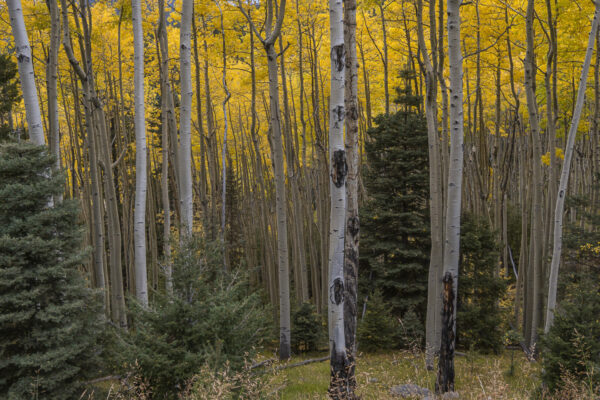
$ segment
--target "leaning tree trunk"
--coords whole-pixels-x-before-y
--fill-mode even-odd
[[[330,198],[329,263],[328,269],[329,277],[329,330],[331,377],[329,392],[330,397],[334,399],[347,399],[347,386],[346,371],[347,363],[344,328],[344,245],[346,204],[345,181],[347,173],[346,157],[343,139],[343,132],[345,116],[344,98],[345,66],[345,51],[343,29],[343,5],[342,0],[329,0],[330,16],[330,44],[331,70],[329,144],[330,170]]]
[[[132,0],[132,20],[134,39],[134,97],[135,111],[134,120],[136,143],[136,176],[134,222],[135,266],[135,275],[136,297],[144,306],[148,306],[147,272],[146,259],[146,226],[145,222],[147,190],[147,154],[145,124],[144,81],[144,42],[142,24],[142,16],[140,0]]]
[[[585,59],[581,73],[577,97],[571,124],[564,154],[564,161],[562,169],[554,217],[554,236],[553,251],[550,272],[545,326],[544,330],[547,334],[553,324],[556,301],[558,274],[562,248],[563,212],[566,193],[568,186],[570,167],[574,149],[574,144],[581,115],[583,108],[588,76],[599,22],[598,20],[600,13],[600,2],[596,2],[596,7],[591,27]]]
[[[454,354],[456,334],[456,310],[460,241],[462,180],[463,170],[463,78],[460,30],[460,15],[459,11],[462,0],[448,0],[447,4],[448,26],[448,49],[450,72],[450,106],[451,140],[448,186],[448,191],[445,234],[443,281],[442,336],[436,385],[436,393],[442,393],[454,391]]]
[[[36,86],[31,49],[24,21],[22,8],[20,0],[7,0],[8,8],[13,35],[15,43],[15,47],[22,92],[25,105],[27,121],[30,139],[35,145],[44,145],[45,141],[42,121]]]
[[[181,84],[180,82],[181,96],[180,127],[180,148],[178,154],[180,159],[176,160],[179,165],[178,169],[180,176],[180,217],[182,232],[180,233],[182,237],[190,237],[193,229],[193,195],[192,180],[191,157],[191,126],[192,96],[193,94],[191,76],[191,26],[193,15],[193,0],[183,0],[182,5],[182,18],[180,30],[180,70]]]
[[[356,0],[344,0],[344,26],[345,66],[345,91],[344,95],[345,111],[345,124],[346,128],[345,145],[348,169],[346,185],[346,215],[344,259],[344,279],[345,283],[344,306],[344,325],[346,353],[348,358],[347,377],[348,397],[353,398],[356,387],[355,366],[356,344],[357,313],[358,272],[359,262],[359,240],[360,232],[358,198],[359,163],[358,122],[358,101],[357,97],[358,83],[356,35]]]

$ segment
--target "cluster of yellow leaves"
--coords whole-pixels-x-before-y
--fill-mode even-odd
[[[550,152],[547,152],[547,153],[541,156],[541,160],[544,165],[549,166],[551,161],[550,158]],[[557,159],[564,160],[564,152],[562,148],[555,148],[555,156]]]
[[[600,242],[596,242],[598,243],[587,243],[581,246],[580,247],[580,254],[586,254],[596,256],[600,256]]]

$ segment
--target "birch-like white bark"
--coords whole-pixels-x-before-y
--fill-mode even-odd
[[[562,249],[563,215],[566,192],[568,187],[569,175],[575,140],[580,119],[584,104],[588,76],[599,22],[600,12],[600,1],[596,1],[596,7],[592,22],[585,59],[581,73],[577,97],[568,137],[564,154],[564,159],[556,202],[554,226],[553,250],[548,287],[548,294],[545,326],[544,330],[547,334],[553,324],[556,302],[558,275]]]
[[[132,19],[134,42],[134,103],[135,109],[134,122],[136,142],[136,176],[134,222],[135,272],[136,297],[144,306],[148,306],[147,272],[146,257],[146,226],[145,222],[147,190],[147,155],[145,121],[144,76],[144,43],[142,23],[142,16],[140,0],[132,0]]]
[[[346,398],[338,392],[344,392],[346,385],[345,379],[346,357],[346,351],[344,329],[344,260],[346,197],[346,183],[347,167],[344,143],[344,136],[345,108],[344,104],[345,82],[345,51],[343,29],[343,0],[329,0],[330,26],[330,53],[331,61],[329,147],[330,167],[330,214],[328,283],[329,289],[328,311],[330,328],[329,332],[331,373],[330,396],[334,398]]]
[[[180,77],[181,97],[179,158],[177,161],[179,164],[180,182],[180,203],[181,217],[180,215],[183,236],[191,236],[193,228],[193,198],[191,164],[191,127],[192,97],[193,93],[191,75],[191,28],[193,13],[193,0],[182,0],[182,12],[180,32]]]
[[[464,130],[463,101],[463,86],[462,82],[463,76],[460,30],[460,19],[459,8],[462,0],[448,0],[448,48],[450,72],[450,120],[451,126],[450,138],[451,142],[450,149],[450,158],[448,182],[448,195],[445,234],[444,261],[444,274],[448,272],[452,274],[455,294],[457,290],[460,242],[462,181],[463,173],[463,134]]]
[[[23,12],[20,0],[7,0],[8,8],[13,35],[15,43],[15,47],[22,92],[25,105],[27,121],[30,139],[35,145],[45,145],[45,140],[39,102],[37,94],[32,55],[31,49],[24,21]]]
[[[463,118],[463,70],[462,65],[463,59],[461,51],[460,6],[463,0],[448,0],[447,4],[448,26],[448,49],[450,76],[450,152],[445,233],[443,278],[444,282],[451,285],[451,290],[445,290],[445,302],[453,304],[444,304],[445,314],[443,319],[442,338],[436,392],[454,391],[454,353],[456,333],[456,309],[460,244],[461,212],[463,165],[463,135],[464,131]]]

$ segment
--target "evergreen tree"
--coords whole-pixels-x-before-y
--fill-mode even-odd
[[[18,83],[17,77],[18,71],[16,64],[11,60],[9,55],[5,54],[0,54],[0,142],[6,141],[9,136],[11,128],[10,115],[10,111],[19,98]]]
[[[324,337],[323,334],[324,332],[320,315],[316,311],[316,307],[312,304],[304,301],[292,314],[292,331],[291,333],[292,347],[296,352],[305,352],[317,350]]]
[[[400,333],[400,328],[397,319],[392,316],[389,305],[387,304],[379,290],[375,290],[369,297],[368,305],[364,317],[359,320],[357,335],[358,342],[360,350],[368,351],[383,350],[387,350],[400,347],[396,339],[397,339]]]
[[[549,332],[541,338],[543,372],[542,379],[552,391],[560,387],[561,381],[564,375],[568,373],[571,380],[584,381],[592,388],[600,389],[600,324],[598,317],[600,313],[600,293],[598,289],[598,282],[597,273],[581,272],[572,276],[566,288],[566,294],[556,313],[554,323]]]
[[[506,285],[503,279],[497,276],[496,271],[498,264],[498,246],[495,240],[495,236],[487,221],[470,214],[465,214],[461,219],[461,247],[459,277],[460,284],[458,292],[457,317],[457,345],[466,348],[474,348],[481,351],[492,351],[497,352],[501,349],[504,332],[502,328],[502,314],[498,304],[506,290]]]
[[[82,393],[81,382],[89,372],[97,351],[96,344],[100,326],[101,304],[97,295],[86,286],[79,270],[86,254],[82,249],[82,231],[78,219],[79,213],[76,201],[64,201],[49,208],[49,200],[63,192],[64,176],[55,173],[51,178],[48,173],[55,164],[46,148],[23,143],[0,145],[0,398],[11,399],[41,398],[46,399],[78,399]]]
[[[367,163],[363,169],[363,180],[368,196],[361,210],[361,273],[363,296],[375,289],[380,290],[384,299],[391,305],[393,317],[404,319],[405,314],[412,310],[418,317],[419,323],[424,324],[426,302],[427,276],[430,242],[428,208],[429,185],[428,180],[428,143],[426,122],[424,117],[413,109],[414,98],[403,91],[397,100],[410,99],[411,103],[406,103],[402,110],[392,114],[378,116],[375,120],[377,125],[368,131],[368,138],[365,143]]]
[[[232,272],[223,272],[223,256],[220,241],[206,243],[196,238],[191,238],[174,252],[173,267],[173,296],[156,293],[150,308],[135,306],[132,314],[136,329],[116,355],[115,363],[121,367],[131,368],[134,360],[137,364],[134,371],[128,370],[122,372],[138,374],[150,387],[154,399],[175,399],[191,378],[204,367],[214,370],[221,370],[227,367],[237,370],[243,366],[245,361],[253,357],[257,349],[268,334],[269,320],[258,292],[251,293],[246,277],[241,274],[237,266],[232,266]]]

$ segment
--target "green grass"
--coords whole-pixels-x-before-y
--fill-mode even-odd
[[[513,375],[509,376],[511,359],[510,350],[501,355],[482,355],[471,353],[456,358],[456,389],[463,399],[528,399],[539,384],[539,365],[526,360],[523,354],[517,351],[514,355],[515,370]],[[362,399],[391,399],[390,387],[398,384],[414,383],[434,391],[435,372],[426,370],[424,366],[424,355],[407,352],[389,352],[376,354],[359,354],[357,365],[358,392]],[[329,362],[320,362],[282,370],[272,378],[271,384],[283,399],[325,399],[329,381]],[[294,363],[306,358],[321,357],[312,355],[292,358],[289,363]]]

